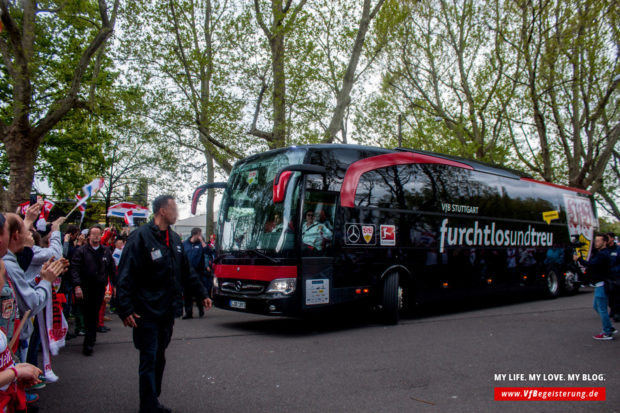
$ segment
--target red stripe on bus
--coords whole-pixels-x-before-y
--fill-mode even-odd
[[[565,186],[548,182],[536,180],[531,178],[521,178],[521,180],[536,183],[553,187],[561,189],[568,190],[584,194],[589,196],[592,195],[589,191],[577,188]]]
[[[230,278],[261,281],[271,281],[280,278],[297,278],[297,266],[269,266],[247,265],[230,265],[216,264],[214,268],[214,274],[219,278]]]
[[[353,208],[358,184],[361,177],[364,173],[377,169],[391,166],[407,164],[442,164],[467,169],[473,170],[474,168],[467,164],[428,155],[415,153],[397,153],[379,155],[354,162],[348,168],[343,181],[340,200],[341,206]]]

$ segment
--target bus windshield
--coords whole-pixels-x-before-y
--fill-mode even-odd
[[[292,224],[299,200],[299,173],[294,173],[288,183],[284,202],[273,204],[273,185],[274,179],[279,170],[286,166],[302,163],[306,153],[306,149],[296,148],[289,150],[252,158],[236,165],[232,172],[222,201],[219,219],[220,243],[222,252],[253,250],[270,255],[287,256],[294,251],[295,237]]]

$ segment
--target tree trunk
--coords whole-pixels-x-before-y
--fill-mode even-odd
[[[333,143],[337,133],[342,130],[344,135],[343,124],[345,111],[349,105],[351,100],[350,96],[355,80],[355,74],[363,48],[367,32],[371,21],[382,6],[384,0],[379,0],[372,12],[370,6],[370,0],[365,0],[363,6],[363,11],[355,41],[352,50],[349,62],[343,79],[342,86],[338,92],[336,106],[325,136],[323,143]]]
[[[9,186],[3,201],[3,210],[13,212],[19,204],[27,200],[31,190],[34,177],[34,168],[39,141],[31,137],[28,131],[18,130],[12,129],[4,138],[4,145],[9,165]]]
[[[94,55],[101,47],[112,33],[113,28],[108,17],[108,8],[104,0],[98,1],[101,24],[96,35],[82,51],[79,61],[74,67],[69,89],[46,108],[39,108],[43,114],[36,124],[31,125],[31,109],[38,104],[32,104],[32,78],[34,70],[33,59],[35,52],[36,1],[21,1],[22,13],[14,12],[12,17],[8,1],[0,1],[0,14],[2,23],[8,34],[8,45],[4,39],[0,39],[0,51],[9,76],[9,81],[14,87],[12,99],[7,105],[12,107],[12,117],[9,124],[0,123],[0,139],[4,143],[10,169],[8,190],[3,193],[2,205],[5,211],[13,211],[19,203],[27,199],[31,189],[34,176],[34,167],[41,139],[73,108],[78,106],[80,89],[84,75]],[[115,17],[119,4],[119,0],[114,0],[113,15]],[[21,32],[19,19],[21,19]]]
[[[269,143],[270,149],[284,147],[286,142],[286,84],[284,64],[285,51],[284,42],[284,35],[280,26],[275,29],[274,37],[270,40],[272,59],[272,67],[274,79],[273,88],[273,108],[274,112],[273,127],[273,140]]]

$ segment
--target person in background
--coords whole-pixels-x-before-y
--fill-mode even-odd
[[[48,247],[42,247],[40,244],[40,237],[34,237],[39,239],[38,243],[35,238],[35,243],[32,247],[33,253],[33,257],[31,262],[25,273],[26,279],[31,283],[35,284],[35,279],[39,276],[42,266],[51,259],[56,260],[62,258],[62,246],[60,229],[60,225],[65,222],[66,217],[60,217],[52,223],[51,228]],[[27,362],[33,365],[38,365],[38,353],[40,349],[40,339],[38,318],[34,317],[33,325],[34,329],[29,341],[26,359]],[[33,237],[39,234],[35,230]]]
[[[32,244],[32,235],[27,225],[17,214],[6,214],[6,224],[9,236],[8,249],[3,259],[7,274],[7,281],[14,292],[19,312],[21,314],[31,311],[30,316],[34,317],[43,310],[52,296],[51,285],[67,267],[68,263],[61,260],[53,261],[53,257],[41,267],[40,273],[41,281],[34,286],[27,280],[24,272],[17,260],[16,254],[22,251],[27,243]],[[21,320],[24,324],[20,336],[20,343],[28,343],[34,329],[29,320]],[[30,403],[39,399],[36,394],[28,393],[25,400]],[[24,360],[25,353],[19,358]],[[22,347],[22,354],[26,348]]]
[[[208,286],[207,263],[205,259],[205,255],[208,251],[209,247],[202,236],[202,231],[199,227],[192,228],[190,237],[183,243],[184,251],[192,271],[195,271],[206,289]],[[184,301],[185,315],[181,318],[186,319],[193,319],[193,302],[195,301],[199,310],[199,317],[204,317],[204,309],[199,298],[191,289],[184,290]]]
[[[63,311],[68,321],[73,314],[75,321],[75,334],[67,332],[67,339],[73,338],[80,332],[84,335],[83,317],[77,314],[75,303],[71,278],[71,266],[69,270],[62,275],[62,282],[60,292],[64,294],[66,298],[65,307],[64,305]],[[80,234],[79,228],[75,225],[68,225],[63,240],[63,257],[67,259],[70,262],[77,248],[77,239]]]
[[[607,248],[607,243],[608,239],[606,234],[597,234],[595,238],[593,250],[589,260],[584,260],[579,253],[574,254],[573,259],[587,268],[587,276],[592,284],[595,286],[595,290],[593,306],[595,310],[599,315],[601,319],[603,331],[599,334],[592,337],[597,340],[613,340],[613,334],[617,333],[610,320],[608,312],[608,299],[605,290],[605,286],[606,282],[609,278],[610,270],[609,250]]]
[[[2,301],[3,315],[0,325],[0,408],[3,411],[25,411],[27,408],[26,404],[27,398],[24,388],[38,385],[42,381],[38,378],[43,372],[35,366],[27,363],[20,363],[16,364],[11,356],[11,350],[9,346],[10,339],[6,335],[8,326],[4,324],[5,319],[5,310],[9,309],[3,297]],[[6,256],[8,249],[9,232],[6,223],[6,219],[4,215],[0,213],[0,257]],[[0,259],[0,286],[10,286],[7,279],[4,261]],[[10,308],[12,314],[13,320],[11,320],[10,330],[11,334],[16,310],[15,297],[13,296]],[[30,401],[36,401],[39,396],[33,395]]]
[[[609,301],[610,313],[610,317],[616,322],[620,321],[620,247],[615,240],[616,236],[613,232],[607,233],[608,238],[607,249],[609,250],[610,258],[610,276],[607,285],[607,292]]]
[[[114,250],[112,254],[116,267],[118,267],[122,253],[122,251],[124,247],[126,242],[126,238],[122,236],[119,236],[115,241],[114,246]]]
[[[83,309],[85,325],[85,335],[82,351],[84,355],[89,356],[93,354],[100,308],[104,298],[105,292],[109,279],[115,279],[115,265],[110,250],[100,245],[102,231],[100,226],[96,225],[90,228],[88,236],[88,243],[77,250],[72,258],[72,278],[76,300],[83,300]]]

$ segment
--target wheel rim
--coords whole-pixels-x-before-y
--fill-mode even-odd
[[[575,282],[576,276],[577,275],[572,272],[568,272],[566,273],[565,282],[565,286],[568,291],[572,291],[575,287]]]
[[[398,291],[398,309],[401,310],[403,309],[403,301],[404,303],[403,294],[403,289],[399,284]]]
[[[558,290],[558,281],[557,276],[554,272],[550,272],[547,278],[547,281],[548,289],[551,294],[556,294]]]

